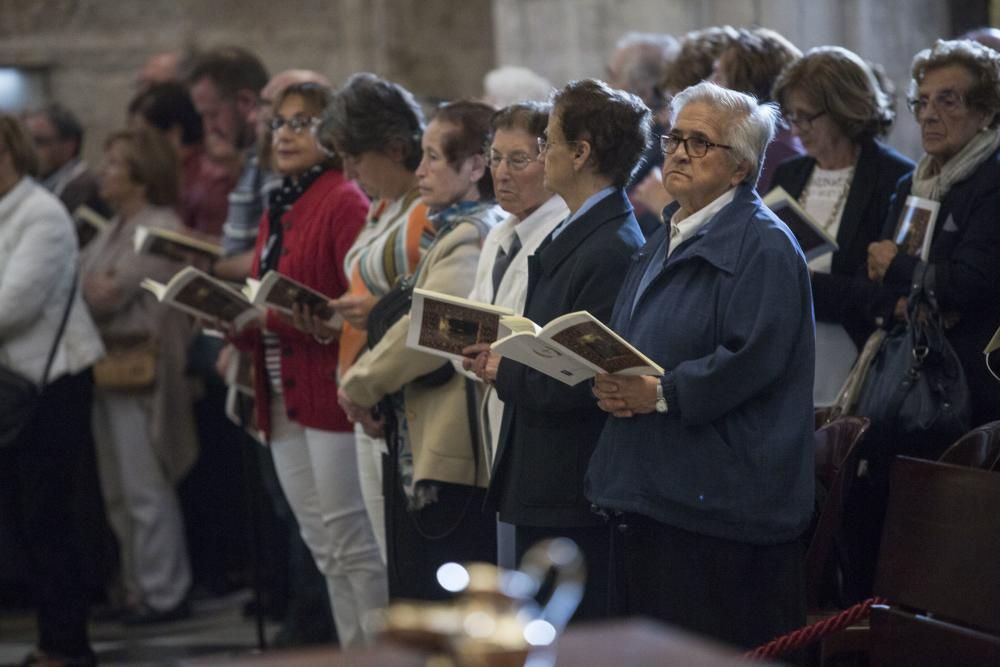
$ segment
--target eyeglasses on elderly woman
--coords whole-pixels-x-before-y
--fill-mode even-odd
[[[939,113],[946,114],[952,114],[958,112],[963,106],[965,102],[965,97],[960,93],[954,90],[945,90],[939,92],[932,97],[926,95],[907,99],[907,106],[914,115],[919,118],[932,105]]]
[[[521,171],[527,168],[531,164],[538,161],[538,156],[529,154],[525,152],[514,152],[508,155],[504,155],[497,151],[490,150],[486,152],[486,157],[489,167],[494,170],[499,168],[502,162],[506,161],[510,169],[514,171]]]
[[[283,126],[287,126],[294,134],[299,134],[307,128],[311,129],[319,124],[320,119],[316,117],[308,117],[296,116],[286,119],[279,116],[275,116],[269,120],[269,126],[273,132],[278,132]]]
[[[715,143],[701,137],[695,135],[685,138],[673,133],[661,136],[660,141],[661,148],[664,154],[671,155],[675,153],[681,144],[683,144],[687,155],[692,158],[700,158],[705,156],[711,148],[718,148],[731,150],[732,146]]]

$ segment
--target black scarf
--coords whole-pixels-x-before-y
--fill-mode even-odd
[[[282,227],[281,220],[285,213],[291,209],[294,204],[327,169],[326,165],[320,163],[310,168],[296,178],[289,176],[283,177],[281,186],[270,191],[267,214],[269,227],[267,240],[261,254],[258,276],[264,276],[268,271],[276,270],[282,250]]]

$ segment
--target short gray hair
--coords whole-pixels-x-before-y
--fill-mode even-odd
[[[484,94],[487,102],[499,108],[526,101],[542,102],[547,100],[554,91],[553,85],[545,78],[528,68],[516,66],[502,66],[489,71],[484,77]]]
[[[737,162],[748,161],[752,167],[744,182],[755,186],[763,164],[765,150],[775,134],[779,113],[777,106],[772,103],[759,103],[753,96],[724,88],[710,82],[702,82],[685,89],[673,98],[670,108],[670,122],[672,126],[683,108],[689,103],[703,103],[715,108],[730,121],[719,129],[723,137],[721,141],[733,147],[731,153]]]

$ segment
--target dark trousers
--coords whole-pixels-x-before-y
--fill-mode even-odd
[[[73,513],[75,480],[84,446],[89,442],[91,425],[92,386],[89,371],[72,376],[63,376],[48,385],[41,396],[33,423],[20,443],[0,451],[0,517],[22,543],[25,551],[32,597],[37,613],[39,633],[38,647],[45,652],[69,656],[85,656],[90,654],[81,549]]]
[[[389,456],[383,456],[383,463],[386,518],[388,582],[390,599],[450,600],[455,596],[438,585],[436,574],[439,567],[447,562],[496,562],[496,519],[494,513],[482,511],[485,489],[454,484],[438,483],[438,500],[413,513],[406,508],[406,498],[398,477],[398,469]]]
[[[205,394],[193,404],[199,442],[198,457],[191,469],[177,487],[178,497],[182,509],[194,584],[208,594],[223,594],[242,584],[248,564],[248,549],[249,521],[245,495],[242,447],[246,446],[246,436],[240,427],[230,421],[225,414],[227,387],[213,367],[222,342],[202,335],[196,338],[189,351],[189,372],[201,378]]]
[[[611,616],[609,581],[611,544],[611,529],[606,525],[578,527],[534,527],[517,525],[515,529],[515,547],[518,565],[529,548],[541,540],[558,537],[565,537],[574,541],[583,554],[586,568],[586,581],[583,597],[572,619],[573,622],[607,619]]]
[[[805,625],[804,550],[799,541],[773,545],[756,545],[730,541],[689,532],[640,517],[625,516],[615,537],[615,559],[620,569],[624,605],[627,613],[649,616],[684,629],[747,649],[755,647],[789,631]]]

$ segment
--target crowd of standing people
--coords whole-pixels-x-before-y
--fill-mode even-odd
[[[814,509],[814,410],[835,405],[871,334],[903,320],[914,280],[934,292],[970,390],[973,426],[1000,419],[1000,387],[987,373],[980,355],[1000,321],[1000,53],[969,39],[941,41],[915,55],[906,103],[920,129],[924,153],[912,161],[885,143],[897,106],[876,65],[837,45],[801,51],[774,30],[726,26],[683,35],[630,35],[617,45],[604,80],[585,79],[502,106],[468,98],[430,106],[398,83],[362,72],[335,88],[319,73],[292,69],[271,77],[256,55],[223,46],[149,71],[128,107],[127,127],[108,136],[96,171],[79,159],[83,133],[71,112],[58,105],[19,116],[0,114],[0,364],[30,378],[42,389],[33,421],[14,445],[0,450],[0,516],[24,543],[39,622],[38,646],[25,665],[96,665],[87,634],[87,605],[106,582],[102,573],[86,574],[106,514],[118,562],[113,609],[125,624],[161,623],[190,616],[192,590],[235,569],[222,554],[246,548],[223,508],[242,506],[227,463],[246,467],[265,493],[276,548],[263,551],[264,569],[288,572],[285,596],[313,610],[287,615],[289,643],[308,640],[304,619],[327,613],[343,648],[361,647],[375,640],[375,618],[394,598],[445,599],[434,573],[448,561],[486,561],[512,568],[531,545],[547,537],[572,537],[586,558],[588,578],[576,620],[642,614],[746,648],[805,624],[804,543]],[[416,287],[506,307],[540,324],[585,309],[665,369],[661,376],[604,374],[573,387],[477,343],[456,363],[407,346],[409,290]],[[325,294],[341,326],[302,306],[289,315],[269,309],[238,330],[169,309],[141,286],[147,277],[164,283],[187,264],[237,283],[274,270]],[[837,250],[808,260],[793,233],[760,199],[780,186],[837,242]],[[132,238],[140,225],[216,241],[224,255],[213,261],[136,253]],[[927,256],[911,256],[892,237],[910,194],[940,203]],[[256,444],[222,417],[230,369],[240,362],[252,367]],[[871,445],[872,480],[885,476],[890,453],[936,456],[949,442],[927,442],[910,452],[886,430]],[[81,204],[110,217],[110,223],[79,248],[74,213]],[[67,489],[86,499],[86,464],[98,471],[101,510],[83,518]],[[877,489],[865,510],[869,535],[880,525]],[[872,547],[858,587],[864,594],[874,568]]]

